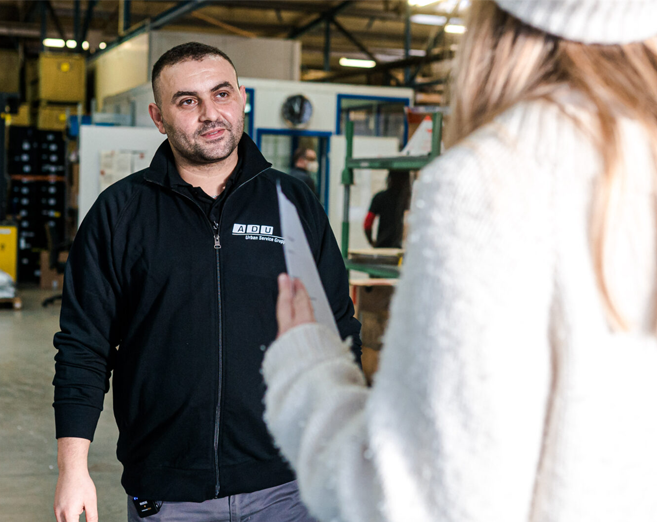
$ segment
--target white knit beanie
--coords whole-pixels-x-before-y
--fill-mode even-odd
[[[545,32],[567,39],[590,44],[620,44],[641,41],[657,35],[657,0],[494,0],[500,8],[526,23]]]

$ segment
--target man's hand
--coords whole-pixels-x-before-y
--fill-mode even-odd
[[[278,281],[279,293],[277,303],[278,337],[279,337],[291,329],[302,324],[315,322],[314,312],[310,298],[302,282],[298,279],[293,280],[286,274],[279,274]]]
[[[86,522],[98,522],[97,499],[95,486],[89,474],[87,466],[87,458],[90,441],[86,439],[68,437],[58,439],[58,458],[59,476],[56,488],[54,507],[57,522],[78,522],[81,512],[86,512]]]

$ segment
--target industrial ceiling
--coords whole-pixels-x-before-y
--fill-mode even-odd
[[[176,30],[237,35],[252,38],[260,37],[297,39],[302,42],[302,79],[314,81],[334,81],[380,85],[407,85],[428,93],[439,93],[450,70],[452,58],[461,36],[444,30],[452,24],[461,24],[470,0],[309,0],[225,0],[172,2],[148,0],[0,0],[0,47],[19,49],[24,56],[34,55],[43,50],[43,39],[47,37],[78,42],[73,51],[84,52],[91,58],[145,29]],[[369,69],[345,67],[340,64],[340,58],[365,59],[374,62]],[[82,41],[88,42],[88,50],[82,51]]]

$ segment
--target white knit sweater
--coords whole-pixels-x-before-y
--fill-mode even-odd
[[[614,334],[607,325],[595,280],[588,239],[592,192],[601,172],[601,160],[581,129],[552,103],[534,102],[515,106],[425,168],[415,186],[408,247],[374,386],[368,390],[346,347],[325,328],[314,324],[292,329],[271,346],[265,356],[266,420],[282,452],[297,472],[302,498],[321,521],[475,522],[633,522],[657,520],[657,343],[652,332],[655,288],[655,226],[652,158],[644,134],[637,123],[624,119],[621,126],[626,160],[621,211],[615,212],[609,272],[614,294],[634,328],[630,334]]]

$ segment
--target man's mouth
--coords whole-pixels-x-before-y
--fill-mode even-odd
[[[222,136],[224,133],[226,129],[222,128],[217,128],[219,129],[214,129],[201,134],[201,138],[202,137],[206,139],[214,139]]]

